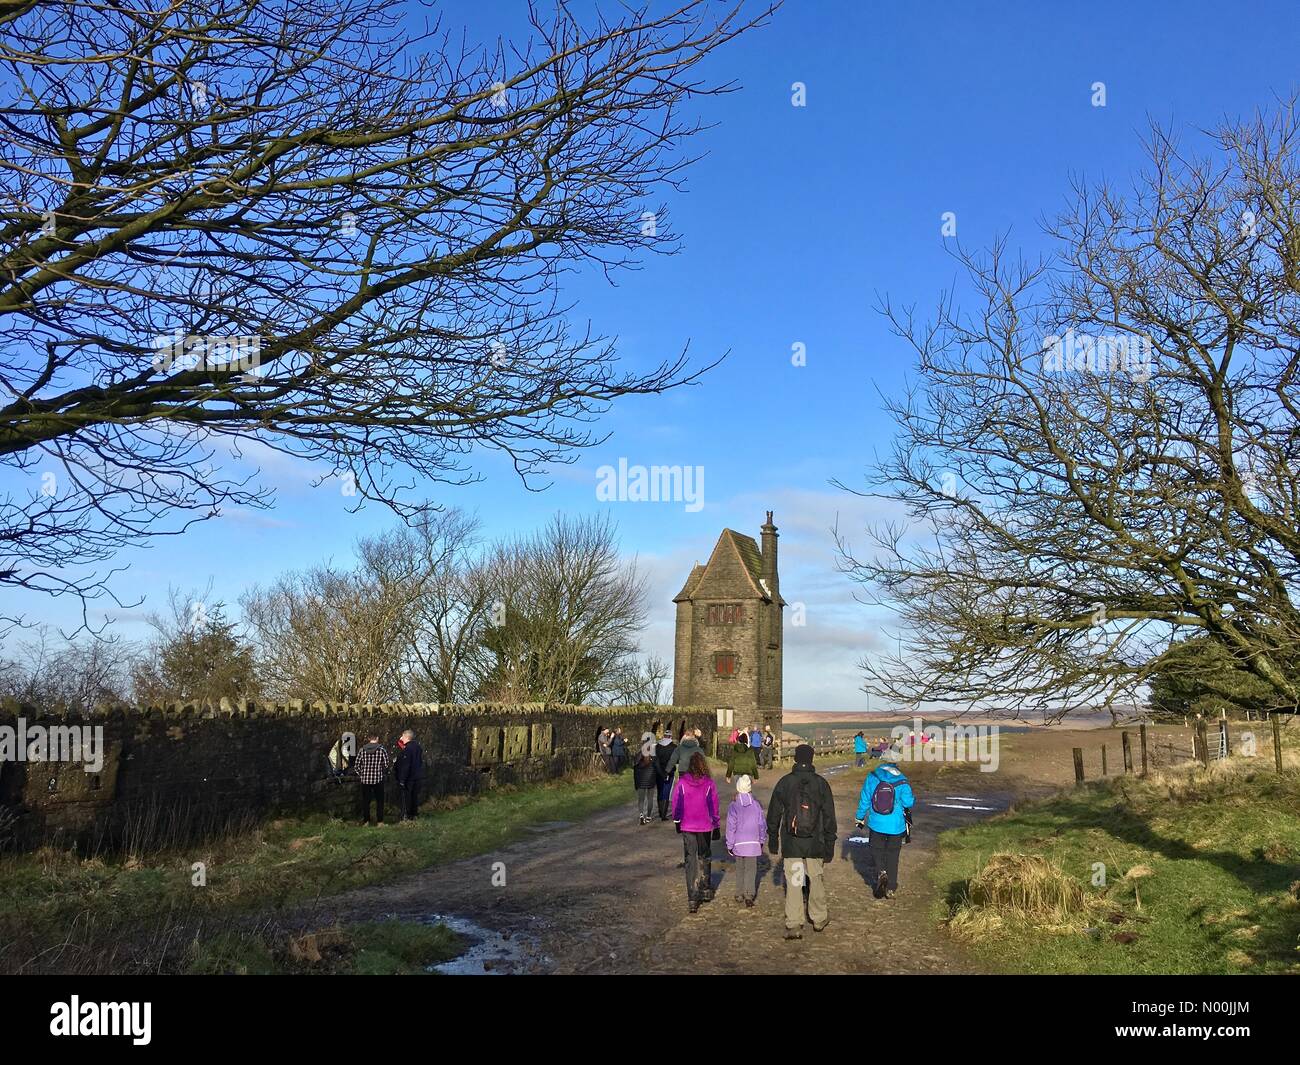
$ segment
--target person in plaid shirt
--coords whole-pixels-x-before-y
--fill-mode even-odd
[[[367,743],[357,754],[353,764],[360,783],[362,807],[362,825],[369,825],[371,801],[375,802],[378,825],[384,825],[384,785],[391,763],[389,752],[379,741],[378,735],[370,735]]]

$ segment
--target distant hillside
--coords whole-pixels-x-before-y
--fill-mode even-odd
[[[806,726],[843,727],[850,726],[867,730],[911,721],[914,715],[909,712],[823,711],[803,709],[787,709],[783,711],[783,725],[803,733]],[[1040,727],[1043,723],[1040,714],[1032,714],[1018,720],[1005,715],[992,716],[973,713],[961,717],[949,712],[925,711],[918,716],[928,723],[959,720],[966,724],[982,723],[1000,723]],[[1102,709],[1080,709],[1070,713],[1057,727],[1074,729],[1108,727],[1113,723],[1110,711]],[[1126,705],[1119,708],[1121,719],[1127,721],[1136,719],[1139,715],[1137,707]]]

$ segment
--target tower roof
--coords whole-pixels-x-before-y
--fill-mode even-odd
[[[692,569],[681,591],[674,598],[672,602],[689,601],[692,597],[695,588],[704,574],[706,567],[696,563]]]
[[[770,602],[773,598],[764,578],[762,556],[758,543],[751,537],[728,528],[722,531],[708,562],[703,566],[697,564],[692,570],[685,584],[673,601],[678,602],[691,600],[715,561],[722,557],[724,552],[733,553],[740,561],[749,586],[754,596]]]

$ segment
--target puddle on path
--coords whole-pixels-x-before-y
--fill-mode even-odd
[[[546,960],[535,953],[535,943],[531,937],[514,932],[502,933],[488,929],[466,918],[441,914],[428,914],[421,918],[423,923],[445,925],[469,941],[470,945],[466,952],[454,959],[430,967],[431,971],[449,975],[507,975],[534,969]]]

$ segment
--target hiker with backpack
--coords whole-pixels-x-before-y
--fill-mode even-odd
[[[711,882],[711,842],[720,836],[720,807],[718,793],[708,767],[707,759],[700,750],[691,755],[685,771],[680,773],[672,795],[673,820],[683,839],[685,869],[689,912],[696,913],[701,903],[712,901],[714,894]]]
[[[824,864],[834,860],[837,831],[833,793],[827,780],[816,773],[813,766],[814,749],[805,743],[795,749],[793,770],[777,783],[770,798],[767,820],[769,854],[782,854],[785,885],[785,940],[801,940],[805,914],[803,887],[808,888],[807,915],[815,931],[821,932],[830,923],[823,877]]]
[[[869,845],[874,871],[873,896],[878,899],[894,897],[898,886],[898,868],[902,845],[910,840],[911,817],[910,811],[914,804],[914,795],[909,781],[896,765],[899,755],[891,750],[882,755],[882,763],[866,776],[856,814],[856,826],[860,831],[866,825],[869,829]]]
[[[863,732],[859,731],[854,737],[853,742],[855,757],[855,767],[859,768],[863,767],[867,753],[867,743]]]

